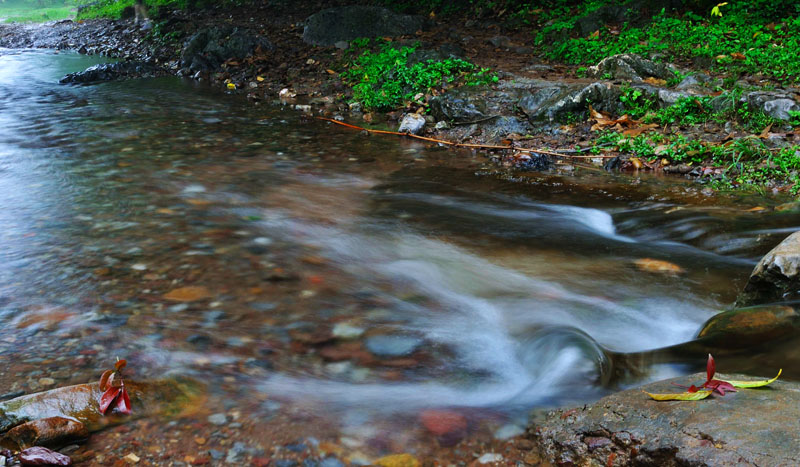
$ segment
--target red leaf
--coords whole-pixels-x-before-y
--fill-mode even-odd
[[[113,370],[107,370],[103,372],[99,381],[99,388],[104,391],[110,386],[109,379],[113,374]]]
[[[126,367],[127,363],[128,362],[124,359],[120,359],[122,360],[118,360],[115,364],[115,368],[117,371],[121,371],[122,369]]]
[[[702,386],[706,388],[715,391],[724,396],[726,392],[737,392],[733,385],[725,381],[717,380],[710,380]]]
[[[128,415],[131,414],[131,406],[129,397],[127,391],[123,385],[121,388],[121,394],[117,401],[116,408],[120,413]]]
[[[715,374],[715,362],[711,354],[709,353],[708,357],[707,368],[707,382],[710,382],[713,378]]]
[[[105,415],[111,405],[114,401],[119,395],[121,391],[121,387],[109,387],[103,394],[100,401],[99,408],[101,413]]]
[[[700,389],[694,385],[691,385],[687,390],[687,392],[694,393],[698,391]]]

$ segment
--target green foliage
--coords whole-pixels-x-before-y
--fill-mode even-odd
[[[800,111],[789,111],[790,119],[790,124],[795,127],[800,125]]]
[[[620,96],[620,100],[623,104],[628,114],[635,118],[641,118],[657,106],[654,100],[645,96],[644,95],[641,89],[633,88],[629,86],[622,87],[622,95]]]
[[[73,16],[72,10],[76,7],[76,1],[71,0],[0,0],[0,17],[2,21],[7,23],[20,22],[42,22],[59,20],[69,18]]]
[[[107,18],[119,19],[125,9],[134,6],[134,0],[77,0],[78,2],[86,5],[86,7],[81,9],[76,17],[79,19]],[[229,5],[237,5],[245,3],[245,0],[223,0],[219,1],[211,0],[146,0],[147,9],[154,15],[160,10],[166,9],[167,10],[200,8],[218,4]]]
[[[692,59],[701,56],[712,62],[714,67],[731,71],[762,72],[780,80],[793,81],[800,79],[800,62],[795,55],[800,45],[800,19],[797,15],[800,4],[785,7],[782,11],[773,11],[764,0],[729,5],[723,17],[714,19],[689,12],[681,16],[670,15],[665,10],[653,17],[652,23],[643,27],[624,26],[618,34],[605,28],[601,29],[598,37],[561,37],[573,30],[577,18],[566,13],[552,21],[537,34],[537,42],[543,45],[549,44],[547,55],[551,58],[575,64],[593,64],[608,56],[621,53],[631,53],[648,54],[656,52],[661,53],[668,59]],[[780,12],[784,17],[775,22],[773,14]]]
[[[467,61],[455,58],[448,58],[440,61],[428,60],[410,64],[409,60],[417,47],[397,47],[388,42],[377,41],[377,50],[365,50],[359,54],[355,52],[350,54],[353,58],[342,75],[345,82],[352,86],[355,100],[360,101],[366,109],[392,109],[412,100],[419,93],[425,94],[435,89],[458,84],[475,85],[495,82],[499,79],[487,69],[481,69]],[[362,40],[353,43],[363,47],[369,43]]]

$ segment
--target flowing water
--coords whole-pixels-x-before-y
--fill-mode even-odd
[[[459,407],[522,423],[528,409],[596,399],[613,388],[688,372],[697,367],[665,363],[639,369],[637,376],[612,383],[607,377],[610,352],[638,352],[690,341],[707,318],[730,305],[759,257],[800,225],[800,215],[768,209],[778,201],[756,198],[707,198],[690,182],[643,177],[599,175],[527,175],[523,183],[500,173],[479,154],[360,134],[276,106],[257,106],[175,77],[76,87],[57,85],[59,77],[97,63],[99,59],[61,52],[0,50],[0,362],[0,394],[27,392],[92,380],[118,356],[126,359],[137,378],[179,373],[205,381],[223,410],[243,409],[260,415],[295,403],[324,408],[331,420],[368,438],[370,422],[430,408]],[[669,261],[684,271],[675,275],[643,272],[634,263],[643,257]],[[177,289],[185,294],[182,302],[167,294]]]

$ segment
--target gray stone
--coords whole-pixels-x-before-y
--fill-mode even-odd
[[[748,94],[742,97],[742,101],[747,102],[751,110],[760,110],[772,117],[781,120],[788,121],[791,117],[789,113],[791,111],[795,112],[800,111],[800,107],[789,93],[777,91],[756,91]]]
[[[249,56],[258,48],[269,50],[273,48],[272,44],[263,37],[242,29],[230,27],[213,27],[199,30],[188,40],[181,54],[181,66],[192,71],[213,71],[230,58],[245,58]]]
[[[332,336],[343,339],[354,339],[360,337],[364,333],[364,329],[350,324],[345,322],[335,324],[332,330]]]
[[[462,92],[449,92],[442,95],[433,97],[429,102],[432,115],[438,120],[442,120],[450,122],[466,123],[486,118],[486,101],[485,97],[475,94],[466,94]]]
[[[349,41],[357,38],[368,37],[399,36],[413,33],[428,26],[426,19],[420,16],[398,14],[382,7],[362,6],[350,6],[331,8],[318,12],[307,19],[303,34],[303,40],[311,45],[329,46],[341,41]]]
[[[410,336],[394,335],[377,335],[367,338],[365,345],[368,351],[376,355],[382,357],[396,357],[405,356],[412,353],[422,344],[422,340],[418,338]]]
[[[790,235],[763,257],[755,267],[743,291],[737,299],[737,306],[741,307],[761,304],[796,298],[800,298],[800,232],[796,232]]]
[[[217,414],[210,415],[207,419],[209,423],[219,426],[224,425],[227,423],[227,415],[223,413],[215,413]]]
[[[338,459],[334,457],[326,457],[319,462],[319,466],[322,467],[344,467],[344,463]]]
[[[414,113],[409,113],[404,115],[401,121],[400,126],[398,129],[398,132],[403,133],[408,133],[416,135],[420,134],[424,128],[426,121],[424,116]]]
[[[69,74],[60,79],[59,83],[64,84],[88,84],[108,81],[138,78],[147,78],[165,75],[166,71],[150,63],[133,61],[135,62],[123,62],[107,64],[100,64],[90,67],[83,71]]]
[[[754,465],[798,465],[800,460],[796,447],[800,444],[800,384],[778,381],[763,389],[741,389],[724,397],[712,396],[702,401],[654,401],[642,392],[661,393],[681,392],[672,383],[684,385],[698,384],[706,379],[705,372],[655,383],[610,395],[593,404],[550,412],[528,430],[528,436],[534,441],[535,449],[544,461],[560,465],[648,465],[671,466]],[[758,380],[774,374],[757,377],[738,375],[717,375],[718,379],[741,380]]]
[[[635,54],[620,54],[603,59],[595,66],[590,67],[588,71],[588,75],[594,77],[600,77],[609,76],[614,79],[618,79],[629,80],[635,82],[640,82],[649,77],[667,80],[674,77],[675,67],[671,65],[652,61]]]
[[[692,74],[685,76],[681,82],[676,85],[676,89],[682,90],[692,88],[696,88],[702,84],[707,83],[712,79],[709,76],[703,73],[692,73]]]
[[[664,107],[673,105],[681,99],[683,99],[692,96],[691,94],[684,92],[662,89],[658,91],[658,99],[660,106]]]
[[[543,120],[553,122],[571,113],[587,111],[590,104],[595,109],[614,113],[618,113],[621,109],[619,98],[621,92],[618,87],[597,82],[584,86],[553,86],[541,88],[525,95],[518,101],[518,106],[532,123]]]

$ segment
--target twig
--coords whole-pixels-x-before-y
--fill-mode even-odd
[[[535,153],[553,156],[553,157],[576,158],[612,158],[617,156],[602,156],[594,155],[588,156],[574,155],[548,150],[532,148],[521,148],[508,145],[498,145],[476,144],[460,143],[415,135],[410,133],[406,133],[391,131],[370,129],[354,125],[324,117],[314,117],[317,119],[330,122],[335,124],[370,133],[403,136],[421,140],[454,147],[458,147],[478,149],[490,149],[513,150],[522,153]]]

